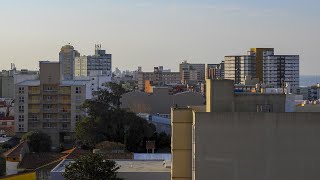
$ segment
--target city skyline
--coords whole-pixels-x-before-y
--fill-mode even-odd
[[[320,26],[317,22],[318,15],[316,7],[319,7],[320,3],[309,0],[303,2],[283,0],[275,2],[263,3],[250,0],[224,2],[219,0],[215,1],[206,0],[196,1],[116,1],[70,1],[66,2],[60,1],[40,1],[24,2],[15,0],[11,1],[1,1],[0,18],[3,26],[0,30],[0,46],[2,50],[0,65],[2,69],[9,69],[11,62],[16,64],[19,69],[38,69],[38,60],[49,60],[58,61],[60,48],[64,45],[70,43],[83,55],[94,54],[94,44],[102,44],[102,48],[113,55],[113,68],[118,67],[122,70],[133,70],[142,65],[144,71],[151,71],[154,66],[162,65],[167,68],[177,71],[181,62],[186,59],[191,63],[218,63],[227,55],[241,55],[248,49],[254,47],[274,47],[277,54],[295,54],[300,55],[300,75],[319,75],[316,65],[318,59],[316,42],[320,40],[318,34]]]

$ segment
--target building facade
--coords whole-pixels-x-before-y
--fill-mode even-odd
[[[273,179],[277,180],[284,179],[318,179],[320,175],[315,167],[319,165],[319,159],[317,155],[320,147],[316,142],[319,135],[320,125],[316,120],[320,113],[289,113],[285,112],[285,104],[286,98],[284,94],[244,93],[234,92],[234,86],[233,81],[225,80],[207,80],[207,98],[205,111],[203,107],[176,108],[172,108],[171,118],[172,126],[172,158],[171,179],[175,180],[182,179],[194,180],[199,179],[236,179],[240,180]]]
[[[224,61],[223,61],[219,64],[206,64],[206,79],[224,79]]]
[[[291,88],[299,86],[299,55],[274,55],[274,48],[251,48],[247,55],[235,56],[225,56],[225,79],[234,80],[235,84],[243,84],[246,76],[248,76],[259,79],[259,82],[264,83],[268,85],[272,85],[276,88],[280,88],[286,86],[286,84],[290,84]]]
[[[138,89],[142,91],[144,91],[145,90],[146,82],[147,81],[151,82],[153,85],[158,86],[164,86],[170,84],[180,84],[181,81],[180,74],[179,72],[171,72],[163,71],[162,72],[163,68],[155,67],[153,72],[146,72],[138,71],[136,75],[137,77],[136,76],[138,83]]]
[[[255,70],[256,62],[254,56],[249,55],[246,55],[242,56],[225,56],[224,65],[224,79],[234,80],[234,83],[237,84],[244,83],[245,79],[246,76],[256,77],[256,68]]]
[[[181,77],[181,82],[184,84],[192,83],[196,82],[200,82],[205,80],[205,76],[206,72],[205,64],[202,64],[188,63],[186,60],[179,65],[179,70]]]
[[[22,82],[26,80],[34,80],[38,78],[38,71],[31,71],[24,69],[20,70],[16,70],[14,67],[14,69],[8,70],[4,70],[1,72],[0,73],[0,98],[7,98],[14,99],[15,85],[17,83]]]
[[[84,116],[84,112],[81,110],[81,106],[86,99],[87,91],[86,83],[81,81],[76,82],[74,81],[61,81],[60,72],[60,62],[51,62],[45,61],[40,63],[40,80],[26,81],[16,84],[16,88],[15,92],[16,96],[15,101],[15,130],[18,136],[21,136],[25,133],[31,131],[41,131],[48,134],[51,138],[54,147],[58,147],[60,143],[69,143],[73,138],[73,134],[75,131],[76,122],[80,120]]]
[[[299,87],[299,56],[297,55],[274,55],[270,56],[265,56],[263,62],[263,82],[267,84],[272,85],[275,87],[284,87],[285,83],[289,83],[291,87]]]
[[[104,76],[111,76],[112,74],[112,55],[110,54],[106,54],[106,50],[102,50],[100,45],[95,45],[95,54],[91,56],[80,56],[75,58],[74,67],[74,72],[73,72],[75,76],[95,76],[99,75]]]
[[[61,80],[71,80],[73,79],[74,67],[75,58],[80,56],[80,53],[74,49],[74,47],[69,44],[62,47],[60,53],[59,53],[60,71],[61,75],[59,76],[63,79]]]

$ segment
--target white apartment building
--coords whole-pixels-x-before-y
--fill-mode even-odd
[[[248,76],[255,77],[256,73],[256,69],[255,67],[256,65],[254,56],[248,55],[245,55],[241,56],[225,56],[224,65],[224,79],[234,80],[235,84],[238,84],[246,82],[245,81],[245,77]]]
[[[106,54],[106,50],[101,50],[101,45],[96,45],[95,48],[95,55],[91,56],[84,56],[76,57],[74,63],[74,75],[75,77],[80,76],[95,76],[97,71],[101,72],[100,73],[99,75],[106,76],[112,76],[112,55],[110,54]]]
[[[297,55],[274,55],[270,56],[264,56],[263,63],[263,79],[264,83],[268,84],[273,85],[276,87],[282,87],[286,84],[284,83],[289,83],[292,88],[297,87],[299,87],[299,56]]]

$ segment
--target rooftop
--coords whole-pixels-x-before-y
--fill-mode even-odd
[[[17,83],[17,85],[24,86],[39,86],[40,84],[40,80],[26,80],[28,81],[24,81],[20,83]]]
[[[120,170],[119,168],[118,172],[170,172],[172,168],[164,166],[166,165],[165,161],[148,161],[128,160],[118,160],[117,159],[116,164],[120,166]],[[51,172],[65,172],[65,167],[71,163],[75,161],[74,160],[70,160],[66,159],[67,160],[64,160],[55,167]]]

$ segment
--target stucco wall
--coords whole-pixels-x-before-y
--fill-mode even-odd
[[[193,105],[203,105],[205,101],[204,97],[199,93],[190,92],[186,92],[173,95],[169,95],[168,93],[164,92],[158,92],[151,95],[141,92],[131,92],[123,95],[122,100],[121,98],[122,106],[120,107],[128,109],[136,113],[145,113],[154,114],[158,113],[163,114],[170,114],[171,110],[171,106],[172,107],[176,105],[179,107],[185,107]]]
[[[170,172],[155,172],[151,173],[147,172],[136,172],[138,173],[132,172],[119,172],[118,175],[119,178],[122,178],[126,180],[170,180]]]
[[[194,127],[193,131],[195,138],[194,145],[195,160],[195,176],[197,180],[207,179],[218,180],[227,180],[231,179],[244,180],[255,180],[259,179],[270,180],[300,180],[304,179],[313,180],[320,179],[320,158],[319,154],[320,150],[320,120],[319,122],[320,113],[244,113],[219,112],[215,113],[195,113]]]

